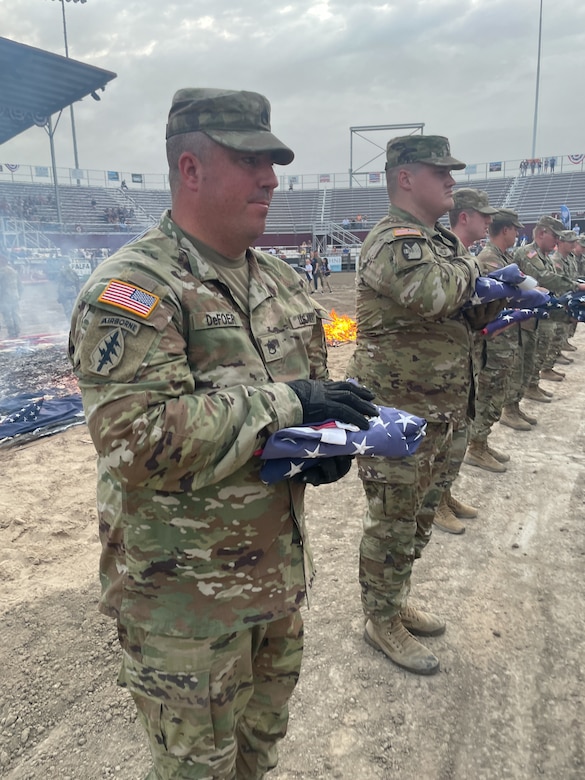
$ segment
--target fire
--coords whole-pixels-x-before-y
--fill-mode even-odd
[[[324,323],[324,329],[328,346],[336,346],[342,343],[353,341],[356,339],[356,321],[347,316],[338,316],[334,309],[330,311],[331,322]]]

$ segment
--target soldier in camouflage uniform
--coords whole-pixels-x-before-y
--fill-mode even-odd
[[[576,267],[579,279],[585,278],[585,234],[580,234],[578,237],[573,250],[575,258]],[[572,349],[569,351],[575,351],[577,348],[571,345]]]
[[[485,238],[493,216],[498,211],[490,205],[487,193],[478,189],[465,187],[456,189],[453,196],[454,206],[449,212],[449,219],[451,230],[461,241],[466,248]],[[446,478],[447,485],[434,517],[434,525],[441,530],[453,534],[461,534],[465,532],[465,527],[460,518],[475,518],[479,511],[474,507],[459,500],[452,495],[451,488],[460,471],[466,451],[469,433],[469,429],[466,420],[462,420],[454,429],[450,457],[449,472]],[[476,337],[476,351],[477,365],[482,366],[481,344],[484,338],[479,333]]]
[[[100,571],[102,586],[101,611],[117,620],[123,655],[119,683],[130,690],[150,743],[154,765],[148,779],[257,780],[277,764],[276,742],[287,732],[287,704],[299,675],[304,634],[300,611],[313,572],[303,516],[303,484],[292,479],[268,486],[261,482],[259,451],[270,434],[282,427],[334,417],[367,428],[366,414],[376,414],[369,391],[342,383],[327,383],[326,352],[321,316],[299,276],[277,257],[247,248],[262,234],[276,180],[273,163],[290,164],[294,154],[270,132],[270,103],[258,93],[186,88],[175,95],[166,127],[172,206],[155,228],[101,264],[83,288],[72,321],[70,352],[82,393],[88,426],[98,453],[98,502],[102,548]],[[307,472],[313,485],[337,479],[350,468],[346,459],[334,458]]]
[[[574,280],[578,279],[580,275],[574,252],[578,237],[576,232],[572,230],[561,231],[557,244],[557,248],[550,258],[557,272],[568,276]],[[568,347],[568,351],[572,351],[568,343],[568,339],[575,334],[576,322],[567,315],[556,323],[556,331],[552,347],[552,356],[555,362],[561,365],[570,365],[574,360],[563,354],[562,350]]]
[[[418,674],[432,674],[439,669],[439,660],[412,635],[434,636],[446,630],[442,618],[408,604],[412,567],[430,538],[434,514],[444,489],[454,427],[473,413],[474,383],[472,373],[473,335],[471,321],[479,329],[486,324],[476,312],[462,313],[462,307],[473,294],[480,269],[456,236],[436,221],[453,206],[453,178],[449,170],[465,168],[465,164],[451,156],[448,140],[440,136],[410,136],[393,139],[387,145],[387,186],[391,203],[389,214],[374,227],[362,246],[357,281],[357,340],[347,374],[371,385],[380,403],[401,407],[428,419],[427,436],[414,456],[397,461],[381,458],[357,458],[368,505],[360,548],[360,578],[363,608],[366,616],[365,639],[400,666]]]
[[[533,242],[517,248],[514,254],[514,260],[523,272],[537,279],[539,285],[555,295],[560,295],[570,290],[585,289],[585,285],[581,285],[575,280],[566,275],[557,272],[549,257],[557,242],[558,238],[564,227],[561,221],[545,214],[538,221],[533,232]],[[550,358],[556,322],[552,318],[548,320],[527,320],[522,323],[523,353],[523,394],[525,398],[542,402],[550,402],[552,394],[542,389],[538,383],[540,378],[562,381],[560,374],[555,379]]]
[[[497,334],[481,340],[484,357],[484,365],[479,375],[478,394],[476,401],[476,416],[471,426],[469,443],[464,463],[492,472],[505,472],[509,455],[498,451],[488,445],[488,438],[492,425],[499,420],[516,429],[529,430],[538,421],[520,409],[519,404],[522,383],[521,378],[521,331],[518,323]],[[523,226],[514,210],[502,208],[494,216],[489,229],[490,241],[478,255],[477,260],[484,276],[513,262],[509,251],[515,244],[520,230]]]
[[[17,271],[9,265],[8,260],[4,255],[0,254],[0,313],[4,322],[9,338],[17,338],[20,334],[20,315],[19,310],[22,291],[22,283],[19,275]]]

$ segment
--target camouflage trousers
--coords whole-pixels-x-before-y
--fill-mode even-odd
[[[538,384],[539,376],[539,369],[536,365],[536,361],[538,340],[538,332],[535,330],[526,330],[522,329],[522,367],[521,371],[522,377],[522,396],[528,387]]]
[[[540,320],[538,324],[537,350],[534,370],[535,376],[534,384],[538,383],[538,372],[541,370],[548,370],[552,369],[558,353],[558,325],[561,323],[551,320]]]
[[[525,367],[525,350],[529,348],[530,336],[526,337],[526,331],[522,331],[518,325],[515,329],[510,329],[511,336],[511,340],[514,346],[514,360],[508,378],[505,395],[504,406],[520,402],[523,396],[525,384],[525,379],[524,375]]]
[[[475,407],[475,418],[470,426],[470,441],[485,442],[494,423],[500,419],[501,413],[510,389],[512,378],[519,371],[514,367],[520,364],[521,356],[518,344],[517,328],[513,330],[511,339],[505,331],[486,342],[486,362],[479,374],[478,386]]]
[[[288,703],[299,677],[303,646],[303,621],[299,611],[286,618],[254,626],[247,630],[204,639],[154,635],[135,628],[118,630],[124,654],[118,684],[128,688],[134,700],[140,720],[148,736],[154,766],[146,780],[258,780],[277,765],[277,742],[285,736],[288,722]]]
[[[413,561],[419,557],[430,539],[434,515],[442,494],[446,487],[446,477],[453,437],[452,425],[445,423],[428,423],[426,438],[412,457],[394,460],[382,458],[358,458],[358,466],[367,500],[367,510],[363,525],[363,534],[360,546],[359,577],[362,595],[362,606],[366,616],[378,620],[389,619],[405,607],[409,593]]]
[[[20,335],[20,318],[18,301],[11,301],[0,304],[0,315],[1,315],[8,333],[8,337],[15,338]]]

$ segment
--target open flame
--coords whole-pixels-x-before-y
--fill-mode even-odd
[[[324,329],[328,346],[336,346],[342,343],[353,341],[356,339],[356,321],[347,316],[338,316],[334,309],[330,311],[331,322],[324,322]]]

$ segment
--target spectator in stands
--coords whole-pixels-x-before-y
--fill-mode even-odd
[[[543,166],[544,164],[544,173],[546,173],[548,172],[549,162],[549,158],[545,158],[544,161]]]
[[[126,183],[125,179],[123,179],[120,186],[123,191],[127,191],[128,189],[127,183]]]
[[[556,162],[556,157],[550,157],[549,160],[550,172],[553,173],[554,173]]]
[[[341,223],[343,228],[348,229],[350,228],[350,220],[346,217],[344,217]]]
[[[17,338],[20,334],[20,317],[19,310],[22,291],[22,283],[16,270],[9,265],[7,257],[0,253],[0,315],[1,315],[8,333],[8,338]]]

